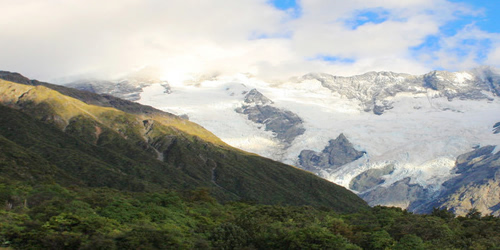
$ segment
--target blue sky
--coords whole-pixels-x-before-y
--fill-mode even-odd
[[[482,29],[491,32],[500,32],[500,5],[498,1],[492,0],[478,0],[458,1],[454,0],[451,2],[465,3],[471,6],[480,10],[483,14],[479,15],[476,17],[469,17],[451,24],[450,30],[452,31],[455,29],[459,28],[465,24],[472,22],[475,22],[476,25]]]
[[[50,0],[26,0],[20,1],[0,0],[4,12],[0,17],[2,36],[0,40],[0,69],[20,72],[30,77],[45,80],[59,79],[63,77],[93,76],[111,78],[148,66],[158,68],[166,80],[180,81],[206,75],[247,73],[266,79],[281,79],[313,72],[323,72],[338,75],[361,74],[368,71],[389,71],[422,74],[435,69],[454,71],[465,70],[484,65],[500,67],[500,24],[500,8],[496,1],[477,0],[285,0],[171,0],[167,1],[147,0],[74,0],[70,1]]]
[[[463,26],[473,22],[482,29],[492,32],[500,32],[500,2],[493,0],[450,0],[450,2],[458,3],[462,3],[476,9],[482,13],[476,16],[463,17],[454,22],[449,22],[451,23],[442,29],[449,35],[452,34],[463,27]],[[299,11],[301,6],[294,0],[271,0],[270,3],[279,9],[284,10],[292,9]],[[361,22],[380,22],[383,18],[373,12],[362,12],[359,17],[363,17],[358,20]]]
[[[295,0],[276,0],[272,1],[272,3],[276,8],[284,10],[289,9],[294,9],[298,7],[298,6]]]
[[[494,34],[500,33],[500,5],[498,1],[486,0],[450,0],[447,2],[458,4],[471,11],[467,13],[460,11],[455,12],[452,19],[440,25],[439,32],[426,36],[424,40],[416,46],[412,46],[408,48],[409,52],[416,58],[423,53],[429,54],[437,52],[443,49],[442,42],[448,38],[455,36],[464,30],[473,27],[484,32]],[[468,57],[472,53],[475,62],[479,65],[487,63],[488,56],[495,45],[490,37],[470,37],[460,40],[454,48],[447,49],[449,53],[455,54],[457,59]],[[361,8],[353,12],[353,16],[344,21],[345,25],[353,30],[366,24],[378,24],[383,23],[389,20],[390,11],[382,7],[376,8]],[[301,10],[300,0],[271,0],[270,4],[280,10],[296,12],[294,18],[298,18]],[[321,54],[308,59],[313,60],[320,60],[332,62],[353,63],[357,59],[331,55]],[[434,69],[453,70],[458,70],[462,68],[447,68],[445,65],[433,65]],[[433,61],[432,55],[427,61]]]

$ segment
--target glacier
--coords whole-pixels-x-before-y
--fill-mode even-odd
[[[373,72],[351,77],[338,77],[326,74],[314,73],[281,81],[267,82],[245,74],[226,76],[191,82],[168,82],[169,91],[164,91],[166,83],[160,82],[143,87],[138,102],[178,115],[182,115],[201,125],[232,146],[299,167],[298,157],[302,150],[322,151],[329,141],[343,133],[357,150],[367,152],[361,158],[335,169],[326,169],[316,172],[317,175],[348,188],[353,178],[370,169],[380,169],[390,165],[394,165],[394,171],[382,177],[383,182],[364,192],[365,196],[375,189],[387,188],[408,178],[408,185],[417,185],[426,190],[430,197],[441,189],[441,184],[454,176],[453,170],[457,156],[484,145],[500,145],[500,136],[492,133],[493,125],[500,121],[500,102],[496,87],[500,89],[498,73],[489,68],[460,72],[436,71],[420,76],[387,72]],[[305,132],[297,137],[288,146],[278,140],[273,132],[266,130],[264,125],[250,121],[245,115],[234,111],[242,106],[246,94],[253,89],[257,90],[272,101],[274,107],[293,112],[302,119]],[[382,197],[370,202],[370,205],[390,205],[408,208],[412,198],[403,198],[399,200],[388,200]]]

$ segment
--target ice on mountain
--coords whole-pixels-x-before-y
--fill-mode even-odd
[[[394,165],[394,172],[384,176],[384,182],[377,187],[388,189],[392,186],[417,185],[430,196],[441,188],[441,184],[454,176],[451,172],[457,156],[470,151],[473,145],[500,145],[500,137],[491,131],[500,120],[500,101],[494,94],[496,90],[492,88],[498,76],[483,70],[480,74],[474,71],[454,73],[436,71],[422,76],[414,76],[389,72],[374,72],[352,77],[337,77],[326,74],[310,74],[280,83],[269,83],[242,75],[200,82],[195,85],[178,84],[171,85],[172,94],[163,94],[160,86],[152,85],[143,89],[140,102],[177,114],[187,114],[191,120],[205,127],[230,145],[286,163],[298,166],[300,152],[305,149],[320,152],[327,146],[329,141],[343,133],[356,150],[367,152],[361,158],[335,169],[320,169],[316,174],[348,188],[351,180],[368,169],[381,169],[390,164]],[[283,148],[271,130],[266,132],[263,125],[248,120],[246,116],[234,111],[246,102],[244,98],[254,88],[272,102],[273,107],[293,112],[303,121],[304,133],[296,137],[287,148]],[[410,204],[411,202],[393,199],[391,204]],[[379,115],[373,115],[373,109],[378,109]],[[379,188],[377,196],[386,192]],[[379,204],[390,205],[381,199]]]

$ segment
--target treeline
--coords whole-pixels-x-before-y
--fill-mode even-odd
[[[23,249],[195,249],[500,249],[500,217],[484,216],[473,210],[463,217],[456,217],[449,211],[435,209],[432,214],[426,215],[413,214],[402,209],[378,206],[358,213],[340,214],[326,207],[263,205],[246,202],[218,203],[204,188],[186,192],[165,191],[152,193],[125,192],[107,188],[62,187],[56,184],[30,185],[20,183],[0,184],[0,200],[3,205],[0,211],[0,248]]]

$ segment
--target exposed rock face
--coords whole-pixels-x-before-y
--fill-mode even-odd
[[[489,87],[487,83],[483,81],[479,81],[473,76],[469,74],[462,76],[464,77],[463,81],[457,81],[456,77],[456,73],[454,73],[443,71],[433,71],[429,73],[424,75],[423,78],[424,83],[423,86],[438,91],[442,95],[446,96],[450,100],[456,98],[473,100],[488,99],[490,98],[481,92],[481,91],[489,89]]]
[[[360,192],[364,192],[376,186],[384,183],[385,181],[383,177],[385,175],[391,174],[395,168],[393,164],[390,164],[381,169],[370,169],[360,174],[352,179],[349,186],[350,189]]]
[[[475,208],[484,215],[489,214],[500,215],[500,152],[493,154],[494,146],[485,146],[468,153],[461,155],[457,158],[455,170],[456,176],[443,183],[443,187],[438,197],[415,211],[420,212],[428,212],[434,207],[445,207],[449,208],[457,214],[462,215],[466,214],[470,209]]]
[[[316,79],[326,88],[341,95],[350,99],[358,99],[361,103],[362,108],[367,112],[373,112],[374,114],[381,115],[387,110],[393,108],[392,98],[398,94],[403,92],[416,94],[421,93],[428,93],[431,97],[438,96],[445,96],[450,100],[457,98],[471,100],[491,99],[492,98],[482,92],[489,92],[500,96],[500,76],[491,69],[486,67],[467,72],[458,72],[434,71],[427,74],[418,76],[389,72],[370,72],[360,75],[348,77],[337,76],[321,73],[313,73],[302,76],[298,81],[310,79]]]
[[[381,176],[389,174],[392,170],[389,165],[383,169],[372,169],[364,172],[353,179],[350,184],[350,189],[361,192],[360,196],[371,205],[383,204],[391,206],[405,207],[410,211],[420,213],[430,213],[434,207],[446,207],[458,215],[465,215],[470,209],[475,208],[484,215],[489,214],[500,215],[500,152],[493,154],[496,146],[486,146],[478,148],[473,151],[458,156],[452,172],[455,176],[444,182],[439,190],[431,190],[416,183],[412,183],[412,177],[407,177],[388,186],[383,186],[384,180]]]
[[[493,129],[493,133],[496,134],[500,133],[500,122],[498,122],[494,124]]]
[[[341,134],[334,140],[330,140],[328,146],[321,152],[317,152],[309,150],[302,150],[299,156],[299,162],[300,166],[306,170],[317,173],[321,170],[330,169],[334,169],[346,164],[354,161],[358,159],[363,156],[365,152],[356,150],[343,134]]]
[[[454,170],[455,170],[455,173],[460,174],[464,173],[471,169],[474,165],[475,164],[491,156],[491,154],[495,148],[495,146],[493,146],[489,145],[489,146],[482,147],[468,153],[463,154],[457,157]]]
[[[295,138],[305,132],[302,119],[294,113],[287,110],[280,109],[272,106],[273,102],[255,89],[253,89],[247,93],[244,99],[245,104],[235,110],[237,112],[247,115],[248,119],[256,123],[265,124],[265,131],[271,131],[275,134],[277,139],[284,144],[285,148],[289,146]]]
[[[244,102],[249,104],[264,105],[270,105],[274,103],[270,100],[270,99],[266,97],[261,93],[255,89],[251,89],[246,95],[244,99]]]
[[[425,93],[425,89],[422,85],[421,77],[407,74],[401,74],[390,72],[370,72],[365,74],[356,76],[349,77],[335,76],[327,74],[319,74],[313,73],[305,75],[299,80],[310,79],[315,79],[321,82],[322,86],[350,99],[359,99],[363,108],[366,112],[372,112],[378,115],[382,114],[384,111],[392,108],[392,103],[389,97],[393,97],[400,92],[418,92]]]
[[[388,187],[379,186],[370,192],[359,195],[370,205],[385,204],[390,206],[407,207],[410,211],[421,203],[421,201],[428,199],[430,194],[428,190],[417,184],[411,184],[411,177],[407,177],[403,179],[394,183]]]

